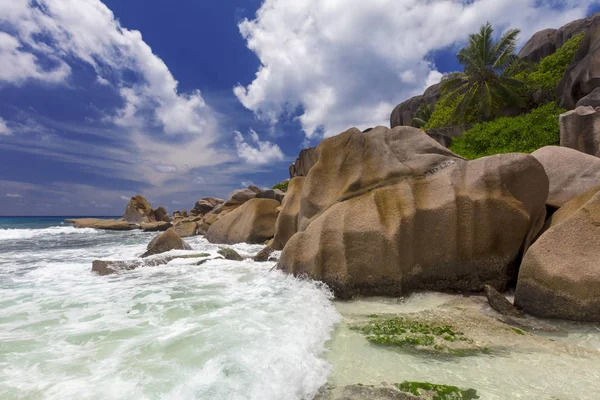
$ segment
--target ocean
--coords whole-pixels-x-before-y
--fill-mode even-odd
[[[64,218],[1,218],[0,226],[0,400],[312,400],[321,387],[335,395],[351,385],[390,385],[405,381],[423,381],[477,389],[481,400],[596,400],[600,398],[600,325],[546,320],[557,332],[515,332],[510,326],[501,324],[483,297],[422,293],[403,298],[359,298],[352,301],[334,301],[331,292],[320,283],[297,279],[273,269],[274,262],[212,260],[198,267],[195,259],[177,259],[164,266],[142,268],[107,277],[90,272],[93,259],[133,260],[141,255],[154,234],[139,231],[111,232],[74,228],[63,222]],[[429,313],[459,320],[476,315],[475,323],[466,323],[474,344],[488,345],[490,351],[470,357],[440,357],[370,344],[352,325],[376,315],[398,314]],[[207,252],[214,257],[221,246],[208,243],[202,236],[184,239],[194,248],[181,254]],[[263,246],[243,244],[230,246],[244,256],[254,256]]]
[[[106,232],[72,227],[62,221],[67,217],[46,218],[0,218],[0,396],[2,400],[26,399],[310,399],[326,381],[332,367],[324,357],[326,343],[340,317],[331,301],[333,295],[324,287],[314,282],[298,280],[272,269],[274,262],[264,263],[212,260],[200,266],[193,265],[197,260],[176,260],[165,266],[140,269],[113,276],[98,276],[90,271],[94,259],[136,259],[155,234],[139,232]],[[186,239],[195,253],[204,252],[216,255],[219,248],[199,236]],[[257,253],[263,246],[240,244],[231,247],[246,257]]]

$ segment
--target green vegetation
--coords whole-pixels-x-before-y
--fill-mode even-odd
[[[423,128],[427,124],[431,117],[435,107],[434,105],[424,104],[419,107],[419,108],[415,114],[411,122],[412,126],[418,128]]]
[[[431,347],[437,350],[443,349],[435,343],[442,340],[448,342],[463,341],[467,341],[463,333],[454,331],[452,327],[447,325],[443,325],[437,326],[409,320],[399,317],[385,319],[377,319],[364,325],[352,328],[359,331],[366,337],[369,342],[378,344],[402,347],[409,346],[420,346]],[[375,316],[368,316],[371,318],[378,318]]]
[[[502,110],[508,106],[523,106],[525,103],[520,90],[523,85],[522,81],[504,73],[518,58],[514,53],[516,46],[519,30],[514,29],[506,31],[496,43],[493,42],[493,27],[488,23],[481,27],[479,33],[470,34],[468,45],[457,53],[458,62],[464,67],[464,72],[458,72],[447,74],[442,80],[442,92],[447,94],[453,99],[458,99],[454,112],[455,118],[462,120],[468,112],[475,112],[480,121],[488,120],[499,115]]]
[[[400,384],[396,384],[396,386],[400,391],[422,397],[429,400],[472,400],[480,398],[475,389],[468,389],[464,390],[458,387],[454,386],[434,384],[426,382],[410,382],[406,381]]]
[[[540,90],[549,92],[553,95],[557,86],[569,65],[572,61],[579,48],[584,35],[583,33],[573,37],[569,40],[553,54],[541,60],[539,64],[522,64],[518,68],[522,70],[515,74],[515,78],[522,80],[525,84],[526,90],[529,95],[534,92]]]
[[[519,335],[525,335],[525,332],[523,330],[516,328],[513,327],[512,330]]]
[[[287,191],[289,182],[289,180],[286,180],[276,184],[272,187],[273,190],[278,189],[283,191]]]
[[[432,114],[423,128],[427,130],[474,123],[478,121],[477,110],[475,109],[468,110],[464,115],[458,115],[455,112],[457,106],[464,96],[460,95],[457,96],[445,95],[438,101]]]
[[[530,153],[544,146],[560,144],[560,132],[558,120],[560,114],[566,111],[559,108],[555,102],[551,102],[539,107],[528,114],[512,118],[504,117],[488,122],[476,124],[461,137],[455,139],[450,147],[450,150],[468,159],[474,159],[490,155],[513,152]]]

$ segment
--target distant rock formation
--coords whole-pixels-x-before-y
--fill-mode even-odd
[[[158,207],[155,211],[148,201],[141,195],[137,195],[132,197],[127,205],[122,219],[133,224],[150,223],[163,221],[166,222],[170,222],[170,219],[166,210],[164,207]]]
[[[390,124],[391,128],[398,126],[412,126],[412,120],[420,107],[424,105],[432,105],[436,103],[441,96],[441,83],[437,83],[426,89],[423,95],[413,97],[397,105],[390,115]]]
[[[195,206],[190,212],[190,216],[197,216],[204,215],[210,212],[218,206],[224,203],[226,201],[218,198],[210,197],[205,197],[196,202]]]
[[[102,230],[127,231],[137,229],[139,229],[139,225],[130,223],[124,220],[105,219],[89,218],[85,218],[81,219],[68,219],[64,221],[72,224],[77,228],[90,228]]]
[[[298,157],[294,163],[289,167],[290,179],[299,176],[307,176],[309,171],[316,162],[318,158],[316,147],[311,147],[301,151]]]

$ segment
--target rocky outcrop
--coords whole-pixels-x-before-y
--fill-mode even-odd
[[[102,276],[118,273],[144,267],[154,267],[167,264],[176,259],[206,258],[211,255],[207,253],[198,254],[182,255],[157,257],[152,259],[138,260],[127,260],[123,261],[109,260],[94,260],[92,266],[92,271]]]
[[[281,203],[285,197],[286,193],[281,190],[277,189],[268,189],[258,193],[255,198],[263,198],[276,200]]]
[[[600,86],[600,13],[596,13],[588,18],[576,21],[560,29],[564,32],[564,37],[571,37],[585,31],[585,35],[580,45],[579,50],[565,73],[558,86],[557,92],[559,95],[559,106],[570,110],[574,109],[579,101],[589,95]]]
[[[161,206],[154,210],[154,214],[156,222],[171,222],[171,219],[166,209],[165,208]]]
[[[234,250],[230,248],[223,248],[218,251],[219,256],[220,254],[224,259],[234,261],[243,261],[243,257],[238,253]]]
[[[145,232],[162,232],[167,230],[172,227],[172,223],[163,221],[159,221],[157,222],[147,223],[143,223],[140,225],[142,230]]]
[[[300,211],[300,206],[303,186],[306,178],[304,177],[295,177],[289,182],[287,194],[282,204],[282,208],[277,220],[275,227],[275,234],[273,244],[273,248],[277,250],[282,250],[292,236],[298,232],[298,218]]]
[[[441,84],[439,83],[433,85],[426,89],[423,95],[413,97],[396,106],[390,117],[390,126],[393,128],[397,126],[412,126],[412,120],[419,108],[424,105],[433,105],[438,101],[441,95]]]
[[[65,222],[73,224],[76,228],[90,228],[102,230],[127,231],[137,229],[139,229],[139,225],[130,223],[124,220],[103,219],[91,218],[85,218],[81,219],[73,219],[65,220]]]
[[[224,203],[226,201],[218,198],[210,197],[205,197],[196,202],[195,206],[190,212],[190,216],[195,216],[204,215],[210,212],[218,206]]]
[[[153,210],[151,206],[148,202],[142,195],[137,195],[131,198],[126,208],[123,218],[126,222],[141,224],[139,223],[143,223],[156,222],[156,218]]]
[[[560,145],[566,147],[577,150],[581,152],[595,156],[600,158],[600,112],[589,105],[588,107],[579,107],[560,116]]]
[[[408,127],[387,128],[379,127],[366,134],[355,128],[323,141],[319,146],[320,157],[303,184],[297,232],[287,243],[278,264],[280,269],[298,276],[307,276],[327,283],[339,297],[349,297],[356,294],[379,295],[402,295],[414,290],[432,290],[481,291],[487,282],[500,291],[516,278],[516,268],[521,256],[543,226],[546,214],[545,203],[548,193],[548,179],[542,166],[534,157],[523,154],[505,154],[467,161],[454,154],[417,129]]]
[[[217,219],[209,228],[205,235],[208,240],[213,243],[223,243],[230,244],[243,242],[248,243],[262,243],[272,238],[275,232],[275,224],[279,213],[280,205],[278,201],[270,199],[251,199],[242,205],[226,215]]]
[[[252,259],[256,262],[265,262],[269,261],[270,256],[272,255],[275,250],[274,250],[272,246],[268,245],[267,246],[257,253],[257,255]]]
[[[545,29],[534,34],[530,40],[526,43],[518,53],[518,57],[529,62],[538,62],[542,59],[556,52],[557,46],[556,48],[557,30],[555,29]]]
[[[550,206],[557,208],[561,207],[566,203],[600,183],[600,159],[568,148],[555,146],[548,146],[537,150],[531,154],[543,165],[549,180],[549,194],[546,203]]]
[[[598,262],[600,258],[600,185],[570,201],[552,216],[549,227],[528,250],[521,265],[515,298],[515,304],[527,312],[539,317],[568,319],[582,321],[600,322],[600,270]]]
[[[317,162],[318,156],[316,147],[309,147],[311,148],[303,149],[300,153],[294,164],[289,167],[290,179],[299,176],[307,176],[310,169]]]
[[[219,219],[232,212],[248,201],[257,197],[257,195],[262,192],[258,187],[251,185],[244,189],[240,189],[233,192],[230,196],[228,200],[214,208],[214,209],[205,215],[199,223],[199,228],[198,230],[200,234],[206,235],[211,225],[215,223]]]
[[[485,285],[484,288],[487,300],[491,307],[502,315],[519,318],[524,317],[523,312],[519,310],[510,303],[504,296],[490,285]]]
[[[198,223],[194,221],[190,221],[184,220],[174,225],[172,229],[181,237],[184,238],[194,236],[198,234]]]
[[[165,232],[157,236],[151,240],[147,247],[147,251],[141,256],[143,258],[173,250],[191,250],[191,246],[181,239],[181,237],[171,228]]]

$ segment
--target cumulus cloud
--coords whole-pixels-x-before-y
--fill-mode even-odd
[[[130,201],[130,197],[124,196],[120,196],[120,200],[121,199],[125,201]]]
[[[11,198],[22,198],[23,196],[19,194],[13,193],[8,193],[4,196]]]
[[[4,136],[8,136],[13,134],[13,133],[12,129],[9,128],[6,122],[3,118],[0,117],[0,135]],[[1,55],[0,58],[1,60]],[[1,65],[0,67],[1,69]]]
[[[330,136],[354,126],[361,128],[389,123],[389,114],[396,104],[423,91],[425,85],[439,81],[441,75],[430,60],[432,52],[463,42],[469,33],[476,31],[482,23],[489,21],[500,30],[508,28],[520,28],[524,39],[529,38],[535,31],[550,27],[558,27],[574,19],[583,17],[594,0],[470,0],[412,0],[338,1],[305,0],[293,2],[286,0],[265,0],[253,20],[243,20],[238,27],[248,46],[260,59],[261,65],[253,82],[245,86],[236,86],[233,91],[245,107],[253,111],[261,118],[275,123],[283,116],[295,115],[300,110],[299,119],[307,137]]]
[[[281,149],[277,144],[267,141],[261,141],[258,135],[254,130],[250,129],[249,134],[250,140],[246,141],[243,135],[238,131],[234,131],[234,140],[238,156],[250,164],[254,164],[261,165],[270,163],[276,161],[281,161],[284,159],[284,155]]]
[[[130,30],[120,24],[110,9],[99,0],[12,0],[0,2],[0,23],[9,33],[0,33],[0,83],[18,85],[24,82],[48,82],[69,84],[69,79],[76,71],[68,65],[74,60],[82,61],[92,67],[96,75],[95,83],[112,87],[122,100],[122,106],[106,112],[103,120],[97,122],[122,129],[110,139],[121,142],[117,147],[123,148],[127,155],[127,162],[119,164],[122,174],[135,175],[140,181],[159,186],[176,173],[184,174],[195,168],[218,165],[233,159],[227,148],[215,149],[222,137],[219,128],[215,111],[206,104],[199,90],[183,93],[179,91],[179,84],[163,60],[156,56],[139,31]],[[104,158],[123,158],[113,150],[107,149]],[[93,156],[97,156],[102,147],[96,147]],[[71,151],[78,147],[71,145]]]

